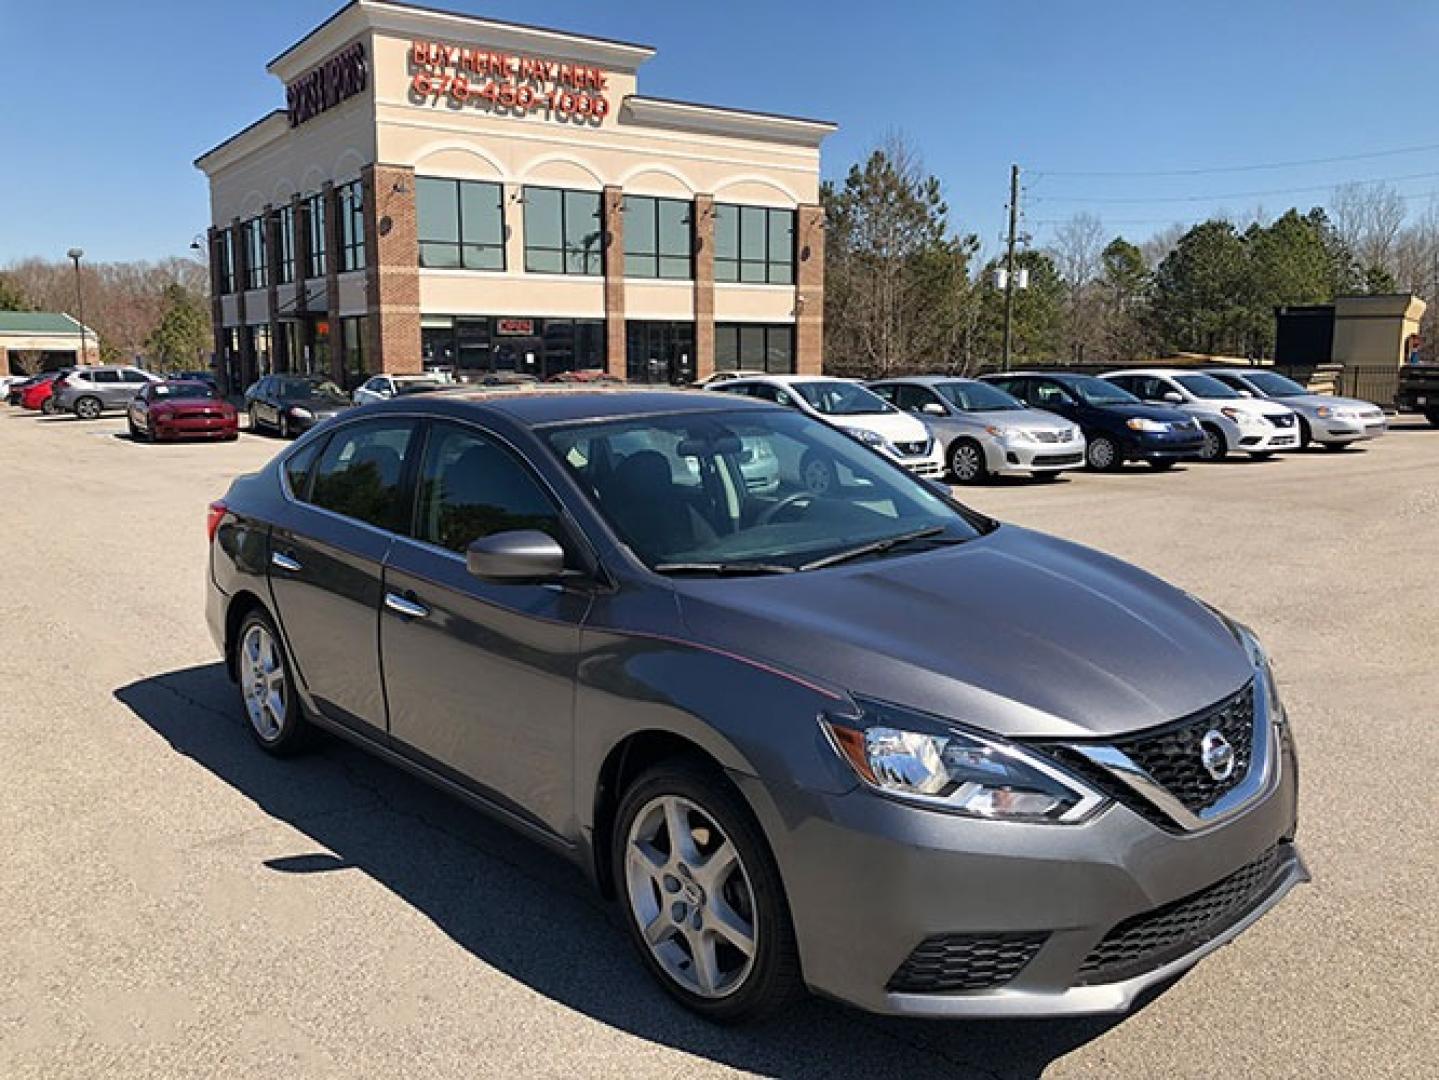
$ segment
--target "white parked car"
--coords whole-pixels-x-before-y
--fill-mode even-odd
[[[1300,447],[1314,442],[1329,450],[1339,450],[1359,440],[1376,437],[1387,431],[1387,419],[1382,409],[1373,403],[1357,399],[1312,393],[1300,384],[1276,372],[1246,368],[1211,369],[1207,372],[1243,394],[1277,403],[1293,410],[1298,416]]]
[[[401,392],[411,392],[423,389],[438,388],[445,384],[442,379],[434,375],[379,374],[372,377],[352,392],[352,399],[355,405],[361,405],[388,400]]]
[[[729,380],[709,387],[708,391],[736,394],[767,400],[796,409],[847,434],[920,476],[940,478],[945,470],[943,448],[922,421],[897,409],[856,381],[826,376],[792,375],[765,375]],[[797,463],[801,482],[818,494],[829,490],[835,481],[831,465],[821,460]]]
[[[1212,376],[1200,371],[1181,369],[1134,369],[1105,374],[1100,377],[1122,387],[1145,402],[1170,406],[1190,414],[1199,424],[1205,437],[1200,460],[1218,461],[1231,452],[1245,452],[1256,458],[1265,458],[1278,451],[1298,449],[1299,428],[1295,411],[1277,403],[1245,396]]]

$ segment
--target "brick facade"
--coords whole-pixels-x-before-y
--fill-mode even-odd
[[[362,169],[366,264],[366,362],[368,370],[404,373],[422,372],[415,172],[408,166],[374,165]]]
[[[797,374],[821,374],[823,364],[824,268],[824,210],[819,205],[801,205],[796,213],[796,239],[797,261],[795,309],[796,322],[795,345],[795,366]]]

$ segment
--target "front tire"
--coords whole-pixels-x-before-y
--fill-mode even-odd
[[[42,415],[51,416],[56,414],[57,408],[53,396],[44,399],[41,404],[40,409]]]
[[[675,758],[644,772],[622,798],[613,832],[612,865],[626,925],[644,964],[671,995],[695,1012],[717,1022],[732,1023],[778,1013],[802,991],[797,946],[777,865],[757,823],[737,792],[720,777],[692,762]]]
[[[85,396],[77,400],[73,410],[76,417],[83,420],[90,421],[98,419],[104,409],[99,399],[92,396]]]
[[[989,478],[983,447],[978,442],[967,438],[956,439],[950,447],[948,453],[948,465],[950,473],[959,484],[980,484]]]
[[[1299,415],[1298,419],[1299,433],[1299,450],[1307,450],[1313,441],[1313,436],[1311,427],[1305,417]]]
[[[305,718],[295,690],[287,654],[273,623],[263,611],[256,609],[246,615],[239,628],[234,661],[250,732],[262,749],[275,756],[287,756],[303,749],[310,743],[313,730]]]

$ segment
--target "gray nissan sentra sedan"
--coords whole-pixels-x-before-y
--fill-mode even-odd
[[[804,987],[876,1012],[932,1016],[1045,1016],[1119,1011],[1243,931],[1307,876],[1295,846],[1297,772],[1292,737],[1264,650],[1251,632],[1178,589],[1112,557],[979,515],[860,443],[793,410],[730,396],[676,391],[517,390],[430,394],[364,408],[317,428],[211,506],[208,616],[260,746],[276,755],[299,750],[318,727],[339,734],[459,795],[577,862],[620,906],[642,962],[683,1004],[720,1021],[772,1012]],[[782,468],[777,485],[753,491],[742,470],[762,446],[779,462],[825,461],[839,482],[820,495]]]

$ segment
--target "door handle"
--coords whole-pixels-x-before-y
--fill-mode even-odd
[[[271,564],[276,567],[287,571],[295,572],[302,570],[302,565],[292,557],[281,552],[272,550],[270,558]]]
[[[430,609],[423,605],[409,598],[388,591],[384,597],[385,606],[405,618],[424,618],[430,614]]]

